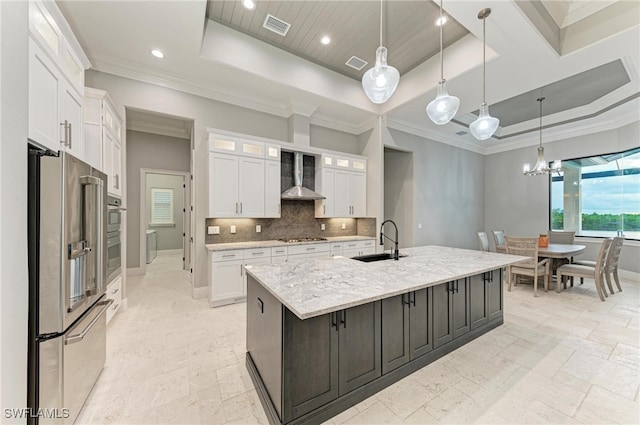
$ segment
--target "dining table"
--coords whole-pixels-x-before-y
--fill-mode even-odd
[[[565,244],[549,243],[547,247],[538,247],[538,257],[547,258],[551,259],[552,263],[552,278],[555,278],[555,272],[560,262],[559,260],[568,259],[572,258],[576,255],[583,253],[586,248],[586,245],[570,244]],[[499,252],[506,252],[506,245],[498,245],[496,251]],[[556,292],[560,292],[560,286],[558,282],[556,282]]]

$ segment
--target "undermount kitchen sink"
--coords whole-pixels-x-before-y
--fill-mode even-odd
[[[394,256],[390,253],[380,253],[378,254],[373,254],[360,256],[352,257],[352,259],[364,262],[373,262],[387,260],[392,260]],[[406,257],[406,255],[399,255],[400,258]]]

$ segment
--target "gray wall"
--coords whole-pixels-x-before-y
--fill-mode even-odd
[[[413,212],[414,196],[413,192],[414,188],[413,179],[413,153],[405,152],[384,148],[384,219],[391,219],[398,225],[399,239],[399,247],[409,247],[414,246],[413,235],[414,221]],[[388,239],[385,243],[385,249],[390,249],[392,244]],[[392,232],[392,226],[388,225],[385,232]],[[392,235],[394,233],[386,233]]]
[[[533,163],[536,158],[536,146],[531,146],[486,156],[485,186],[486,194],[486,217],[484,228],[488,232],[493,229],[504,229],[507,234],[522,236],[535,236],[548,230],[549,193],[548,176],[523,176],[522,171],[522,164],[526,162]],[[619,151],[639,146],[640,134],[640,123],[636,122],[620,128],[567,139],[545,144],[545,156],[547,160],[560,159],[567,159]],[[640,273],[640,250],[638,242],[627,242],[623,248],[619,268]],[[587,246],[586,252],[580,258],[595,259],[601,240],[579,237],[580,243]]]
[[[27,162],[28,76],[28,2],[4,2],[0,1],[0,213],[0,397],[2,408],[22,408],[26,406],[27,370],[28,273],[27,264]],[[24,419],[8,418],[3,414],[2,423],[25,423]]]
[[[190,162],[190,142],[185,139],[134,131],[127,131],[126,153],[127,157],[127,198],[126,202],[127,212],[127,268],[135,268],[140,267],[140,203],[144,196],[140,191],[140,169],[144,168],[158,170],[189,172]],[[113,97],[116,102],[120,101]]]
[[[315,125],[310,125],[310,131],[311,145],[315,147],[330,150],[360,155],[361,153],[361,149],[359,145],[358,136],[340,131]]]
[[[146,181],[146,206],[147,228],[156,231],[157,243],[157,250],[174,250],[183,248],[184,217],[183,208],[185,208],[184,201],[185,190],[183,187],[185,177],[173,175],[148,173]],[[151,224],[151,216],[152,212],[151,201],[151,188],[173,189],[173,209],[174,225],[155,225]]]
[[[483,155],[396,130],[390,129],[391,140],[385,141],[385,146],[413,153],[413,214],[414,218],[412,232],[415,246],[430,245],[440,245],[463,248],[477,249],[476,232],[484,227],[485,217],[484,178],[485,159]],[[385,163],[385,175],[394,175],[387,171]],[[422,229],[418,229],[418,223],[422,223]]]

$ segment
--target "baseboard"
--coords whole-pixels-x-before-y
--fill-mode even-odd
[[[140,267],[136,267],[138,268],[127,268],[126,271],[126,275],[129,276],[135,276],[144,275],[144,273]]]
[[[210,289],[207,286],[203,287],[192,288],[192,298],[195,299],[203,299],[208,297],[208,289]]]
[[[640,283],[640,273],[619,269],[618,272],[619,277],[622,279],[630,281],[637,283]]]

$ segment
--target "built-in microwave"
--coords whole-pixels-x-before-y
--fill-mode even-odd
[[[107,215],[107,282],[110,282],[121,274],[121,263],[122,259],[121,254],[121,214],[123,210],[120,199],[112,196],[108,196]]]
[[[118,232],[121,230],[121,214],[122,208],[120,199],[109,195],[108,197],[107,214],[107,233]]]

